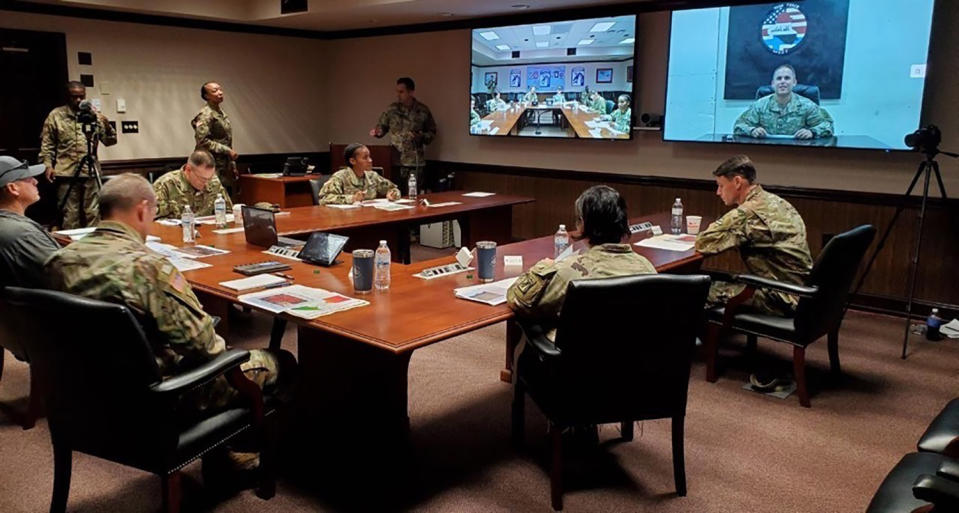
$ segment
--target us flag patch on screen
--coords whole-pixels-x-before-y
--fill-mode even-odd
[[[787,55],[803,41],[806,35],[807,25],[807,17],[796,3],[783,3],[775,6],[769,11],[763,21],[761,30],[763,42],[769,51],[778,55]]]

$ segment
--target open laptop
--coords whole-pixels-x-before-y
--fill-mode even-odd
[[[349,237],[335,234],[320,232],[314,232],[310,237],[306,244],[300,253],[299,258],[304,261],[310,263],[325,266],[329,266],[337,263],[336,258],[342,251]]]
[[[304,245],[303,241],[286,237],[279,237],[276,226],[275,215],[271,210],[247,206],[242,206],[242,212],[245,238],[248,243],[261,247],[270,248],[277,246],[285,248],[298,248]]]

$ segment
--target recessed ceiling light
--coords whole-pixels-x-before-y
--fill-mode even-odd
[[[528,9],[530,6],[527,4],[513,4],[511,7],[515,9]]]
[[[578,45],[589,45],[595,42],[594,41],[593,39],[583,39],[578,42]]]
[[[547,25],[537,25],[533,26],[533,35],[549,35],[551,32],[551,26]]]
[[[539,48],[548,48],[549,44],[548,42],[544,41],[538,41],[540,42],[536,42],[536,47]]]
[[[590,32],[604,32],[609,30],[616,22],[598,22],[591,28]]]
[[[511,49],[510,48],[508,45],[504,44],[499,44],[501,45],[497,45],[496,48],[502,51],[506,51]]]
[[[635,42],[635,38],[631,37],[624,39],[619,43],[622,44],[631,44]]]
[[[481,32],[479,35],[485,39],[489,41],[499,39],[500,37],[493,31],[488,31],[484,32]]]

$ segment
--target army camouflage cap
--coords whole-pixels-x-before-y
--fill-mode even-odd
[[[44,164],[30,165],[25,161],[19,161],[12,157],[8,156],[0,156],[0,187],[16,181],[37,176],[45,172],[45,168]]]

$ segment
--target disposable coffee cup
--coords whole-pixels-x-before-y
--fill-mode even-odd
[[[480,241],[476,243],[477,261],[477,271],[478,277],[481,282],[491,282],[494,278],[496,251],[496,243],[492,241]]]
[[[686,223],[687,233],[691,235],[695,235],[699,233],[701,225],[702,217],[700,216],[686,216]]]
[[[374,258],[374,251],[369,249],[357,249],[352,252],[353,266],[352,270],[354,290],[356,293],[363,294],[371,292],[373,288]]]

